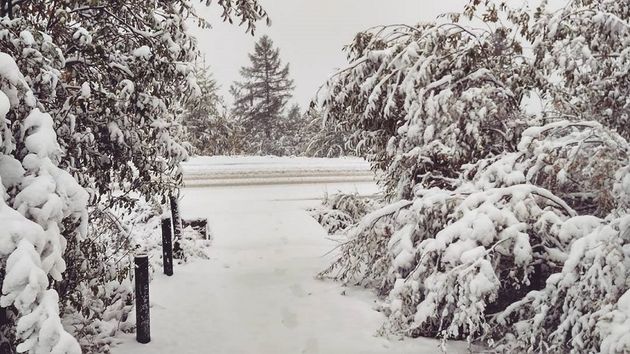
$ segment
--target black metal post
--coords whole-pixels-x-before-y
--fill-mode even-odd
[[[184,257],[183,250],[180,245],[181,240],[182,236],[182,228],[181,219],[179,211],[179,207],[177,197],[171,193],[170,198],[170,202],[172,218],[173,230],[173,244],[174,258],[179,259],[183,259]]]
[[[150,314],[149,291],[149,282],[148,259],[148,255],[136,255],[134,259],[135,267],[135,284],[136,306],[136,338],[139,343],[145,344],[150,342]]]
[[[163,263],[164,273],[168,276],[173,276],[173,258],[172,235],[172,227],[171,218],[166,217],[162,219],[162,241],[163,259]]]

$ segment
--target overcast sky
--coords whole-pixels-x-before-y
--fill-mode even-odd
[[[290,73],[295,82],[294,100],[304,109],[317,90],[336,69],[345,66],[345,56],[341,48],[351,41],[355,33],[375,25],[401,23],[412,24],[433,19],[441,13],[461,10],[467,0],[270,0],[260,0],[272,19],[272,24],[269,28],[260,22],[254,37],[245,33],[245,27],[221,23],[217,5],[213,4],[210,8],[204,8],[199,10],[213,25],[212,29],[194,29],[200,48],[206,57],[206,63],[210,66],[214,76],[221,87],[221,92],[230,104],[232,99],[228,92],[230,84],[239,78],[239,68],[249,64],[247,54],[252,51],[257,38],[264,34],[268,34],[280,50],[282,61],[290,63]]]

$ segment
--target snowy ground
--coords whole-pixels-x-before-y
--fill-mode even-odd
[[[184,166],[186,182],[188,186],[246,185],[312,183],[327,183],[344,181],[364,182],[373,181],[373,174],[368,163],[364,160],[356,158],[347,158],[333,159],[297,157],[291,158],[265,157],[198,157],[194,158]]]
[[[152,342],[146,346],[136,343],[133,336],[126,337],[122,345],[114,349],[114,354],[171,353],[256,353],[267,354],[302,353],[344,354],[365,353],[439,353],[438,342],[426,339],[398,341],[374,336],[383,319],[381,314],[373,310],[375,298],[369,292],[357,289],[345,289],[338,283],[315,280],[314,275],[328,265],[332,256],[324,255],[336,245],[327,239],[324,231],[303,209],[315,205],[326,192],[333,193],[339,190],[373,195],[378,190],[373,182],[344,182],[340,177],[336,183],[282,184],[275,183],[255,185],[196,187],[185,189],[181,207],[184,217],[204,216],[209,219],[214,239],[209,252],[211,259],[177,267],[173,278],[159,276],[151,283],[152,321]],[[465,345],[452,343],[448,353],[465,353]]]

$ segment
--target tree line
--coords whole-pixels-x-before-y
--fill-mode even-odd
[[[250,65],[240,69],[241,80],[235,83],[229,88],[234,100],[233,107],[227,107],[224,100],[218,93],[218,86],[213,79],[209,68],[201,66],[197,70],[197,79],[200,85],[201,95],[185,107],[183,124],[187,129],[187,139],[192,145],[197,155],[245,155],[308,156],[333,157],[353,154],[346,145],[345,136],[340,128],[332,124],[323,124],[321,113],[314,107],[304,111],[296,104],[289,105],[294,87],[294,83],[290,76],[289,64],[283,64],[280,55],[280,50],[274,47],[272,39],[265,35],[256,42],[253,53],[249,54]]]

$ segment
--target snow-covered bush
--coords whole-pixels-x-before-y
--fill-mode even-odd
[[[328,91],[323,102],[327,121],[352,130],[350,142],[360,155],[364,155],[381,175],[380,180],[391,197],[411,198],[414,185],[419,184],[426,188],[434,186],[451,188],[461,165],[473,162],[490,154],[514,149],[516,132],[522,124],[518,96],[522,93],[512,88],[518,88],[520,80],[518,73],[525,64],[517,55],[522,49],[507,39],[511,32],[503,27],[492,31],[465,27],[458,24],[437,24],[431,23],[413,27],[404,25],[379,27],[358,35],[348,49],[351,63],[347,69],[341,71],[328,82]]]
[[[363,217],[359,223],[345,231],[347,239],[340,247],[340,254],[338,258],[330,267],[319,274],[320,277],[332,277],[347,284],[358,285],[380,289],[379,295],[385,295],[391,290],[391,286],[386,285],[386,278],[393,259],[388,251],[388,246],[397,225],[395,219],[400,212],[410,206],[412,202],[403,200],[386,206],[376,210]]]
[[[590,216],[582,216],[573,218],[564,223],[559,233],[560,237],[575,240],[563,255],[565,259],[562,269],[548,278],[544,289],[530,293],[521,300],[513,304],[494,320],[501,329],[509,328],[502,334],[507,339],[498,343],[498,348],[503,350],[542,351],[552,353],[578,353],[587,352],[620,353],[630,351],[630,341],[625,331],[628,327],[627,295],[630,290],[630,284],[627,279],[630,275],[630,260],[628,251],[630,242],[630,220],[626,212],[624,216],[601,219]]]
[[[360,196],[356,194],[346,194],[341,193],[330,196],[327,195],[323,202],[321,207],[308,210],[319,224],[323,226],[329,234],[334,234],[344,230],[350,226],[356,223],[363,217],[376,208],[378,201],[370,198]]]
[[[546,286],[541,290],[531,292],[511,305],[495,318],[495,322],[504,328],[509,324],[507,332],[501,335],[506,339],[498,343],[498,349],[527,352],[564,353],[583,353],[587,352],[620,353],[630,351],[630,337],[619,332],[627,328],[627,300],[621,296],[630,291],[630,258],[627,253],[630,248],[630,217],[627,215],[619,219],[605,220],[590,216],[580,216],[567,220],[558,231],[558,239],[574,241],[563,256],[562,270],[546,278]]]
[[[618,197],[623,193],[619,179],[627,173],[627,167],[630,160],[630,148],[624,138],[604,127],[600,123],[592,121],[573,122],[562,120],[539,127],[531,127],[524,131],[516,152],[502,154],[464,167],[463,175],[468,177],[474,182],[472,188],[504,187],[524,183],[529,183],[546,188],[561,198],[580,213],[605,216],[620,205],[626,199]]]
[[[87,210],[88,194],[75,180],[72,176],[57,166],[61,153],[52,117],[40,110],[38,102],[14,60],[6,53],[0,51],[0,130],[0,219],[2,226],[0,233],[0,262],[2,291],[0,298],[0,307],[9,312],[15,312],[15,323],[0,323],[0,332],[3,338],[13,339],[14,343],[0,343],[4,350],[12,351],[15,345],[18,352],[39,353],[81,353],[80,344],[62,327],[59,309],[59,297],[49,279],[59,282],[66,267],[64,257],[67,241],[64,234],[80,239],[87,235]],[[23,36],[28,41],[29,34],[24,32]]]
[[[620,251],[625,243],[619,235],[627,226],[619,226],[620,220],[607,222],[594,216],[577,216],[578,212],[603,214],[627,214],[627,170],[630,146],[622,137],[594,122],[576,123],[562,121],[524,130],[517,152],[507,152],[464,167],[455,190],[416,188],[414,198],[396,202],[370,214],[347,232],[338,260],[322,274],[350,283],[371,287],[386,298],[382,309],[388,316],[383,332],[414,336],[423,335],[474,340],[500,338],[510,333],[498,348],[514,348],[563,352],[568,349],[583,352],[584,348],[599,348],[600,339],[590,336],[589,343],[568,345],[559,338],[566,338],[567,323],[574,324],[576,314],[592,315],[600,302],[587,303],[581,311],[572,304],[585,292],[593,291],[589,298],[599,297],[608,307],[592,316],[608,315],[617,304],[617,299],[629,288],[624,277],[619,277],[626,269],[598,271],[602,259],[623,264],[626,256],[604,246],[596,248],[589,259],[579,254],[595,246],[578,246],[593,232],[592,239],[611,238],[612,245]],[[601,291],[585,289],[584,282],[566,281],[564,290],[557,290],[552,280],[565,278],[570,269],[580,277],[584,268],[594,273],[583,281],[616,284]],[[609,236],[600,225],[611,224],[617,236]],[[580,269],[566,261],[571,257],[580,261]],[[551,313],[537,314],[558,302]],[[547,322],[541,327],[540,321],[556,316],[558,320]],[[582,325],[585,337],[594,330]],[[568,298],[564,294],[572,291],[577,293]],[[536,337],[528,337],[532,331],[538,331]]]
[[[530,287],[541,286],[535,282],[549,274],[547,269],[534,266],[550,256],[545,254],[544,247],[556,245],[552,226],[574,214],[570,207],[546,190],[532,185],[517,185],[509,187],[490,189],[473,193],[433,189],[417,191],[415,201],[402,201],[383,208],[364,218],[357,228],[348,232],[350,238],[343,248],[341,258],[326,272],[346,281],[376,287],[380,294],[388,295],[386,312],[389,316],[386,331],[411,335],[436,335],[453,338],[484,333],[487,329],[485,322],[486,311],[495,311],[504,306],[505,302],[523,295]]]
[[[549,267],[559,261],[546,252],[546,247],[555,247],[558,242],[554,233],[557,224],[575,213],[561,200],[546,190],[532,185],[515,185],[510,187],[490,189],[469,194],[458,192],[446,195],[440,190],[434,198],[432,191],[420,192],[410,211],[421,220],[418,224],[431,223],[432,219],[423,220],[425,206],[435,207],[444,205],[450,202],[456,204],[437,233],[414,233],[415,223],[408,224],[395,233],[389,244],[392,261],[393,288],[388,297],[390,317],[388,329],[410,334],[435,335],[448,338],[459,338],[467,336],[470,340],[488,331],[485,315],[499,311],[506,305],[529,290],[540,286],[540,281],[548,275]]]
[[[385,300],[382,308],[388,317],[382,332],[415,336],[422,335],[485,341],[496,351],[572,353],[628,351],[628,270],[628,212],[630,205],[630,146],[627,141],[630,100],[627,92],[629,75],[630,3],[608,0],[578,0],[560,6],[544,0],[535,9],[505,2],[471,0],[462,14],[453,13],[443,18],[454,23],[384,26],[359,34],[348,48],[351,65],[330,79],[323,105],[329,120],[353,130],[350,141],[360,154],[369,159],[392,199],[391,204],[373,212],[345,232],[346,239],[339,248],[339,258],[321,275],[374,288]],[[529,117],[531,103],[525,97],[540,94],[542,110]],[[484,24],[473,28],[465,19]]]
[[[60,291],[69,305],[64,320],[73,331],[85,352],[107,352],[117,343],[116,334],[134,329],[136,319],[129,315],[133,308],[133,257],[136,252],[141,252],[149,255],[150,274],[162,272],[163,267],[161,237],[161,227],[162,207],[154,202],[138,199],[131,210],[123,208],[107,208],[103,206],[92,211],[100,214],[89,228],[89,238],[75,246],[83,252],[75,253],[70,247],[66,259],[70,262],[82,262],[80,267],[71,268],[66,276],[66,280],[59,285]],[[203,239],[199,233],[191,228],[185,228],[183,232],[181,246],[186,257],[182,262],[209,258],[205,252],[209,242]]]

